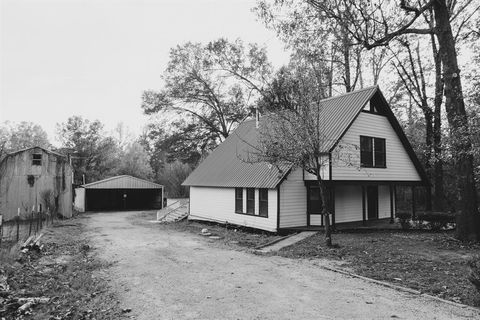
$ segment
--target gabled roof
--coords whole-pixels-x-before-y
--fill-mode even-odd
[[[236,187],[267,188],[275,188],[282,179],[288,172],[291,166],[285,165],[280,167],[281,172],[275,167],[265,162],[257,163],[248,160],[249,156],[256,153],[253,146],[259,145],[257,141],[258,131],[255,124],[255,120],[250,120],[244,122],[199,165],[181,185],[195,186]]]
[[[376,92],[379,91],[378,86],[374,86],[355,91],[335,97],[322,100],[322,108],[320,112],[321,120],[321,124],[323,127],[323,133],[325,136],[325,143],[323,152],[330,152],[349,127],[353,121]]]
[[[121,175],[90,183],[80,186],[87,189],[159,189],[163,188],[163,186],[152,182],[131,176],[127,175]]]
[[[237,187],[266,188],[275,188],[283,179],[292,167],[285,165],[280,171],[266,163],[249,163],[244,161],[253,147],[258,145],[257,132],[254,119],[243,123],[198,166],[182,184],[189,186]],[[370,100],[380,101],[381,112],[386,116],[399,137],[423,181],[428,182],[427,176],[398,122],[378,87],[374,86],[326,99],[322,101],[321,118],[321,123],[326,142],[323,148],[323,152],[327,153],[331,152]]]

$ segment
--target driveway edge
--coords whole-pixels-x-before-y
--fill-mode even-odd
[[[448,300],[438,297],[416,290],[401,286],[396,285],[386,282],[363,276],[347,271],[328,266],[318,264],[318,266],[326,270],[332,271],[338,273],[348,276],[361,279],[370,282],[400,291],[416,295],[422,296],[457,307],[470,310],[479,313],[480,309],[467,305]]]

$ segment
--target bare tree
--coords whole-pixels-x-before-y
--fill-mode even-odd
[[[338,0],[330,1],[307,0],[319,12],[336,20],[339,24],[346,25],[347,30],[356,41],[367,49],[372,49],[376,47],[386,46],[393,40],[403,35],[413,34],[426,35],[434,35],[439,45],[438,50],[441,62],[443,74],[446,113],[451,136],[455,137],[452,147],[453,154],[456,156],[454,166],[456,178],[456,208],[458,212],[457,223],[457,238],[464,240],[476,239],[480,241],[480,220],[477,205],[476,184],[475,186],[472,150],[472,141],[466,112],[459,66],[457,58],[456,43],[457,37],[453,30],[451,21],[455,17],[454,12],[464,11],[468,5],[472,5],[473,1],[465,1],[460,8],[456,8],[457,1],[442,0],[414,1],[400,0],[398,6],[392,3],[387,3],[381,0],[375,1]],[[433,20],[431,24],[422,21],[424,13],[432,12]],[[476,3],[474,11],[479,8]]]

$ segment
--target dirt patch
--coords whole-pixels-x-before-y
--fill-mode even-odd
[[[60,224],[53,228],[46,229],[42,240],[43,248],[42,252],[30,252],[26,254],[20,254],[17,247],[10,253],[11,259],[0,263],[0,275],[7,278],[8,290],[3,290],[0,299],[0,317],[10,319],[121,319],[123,315],[115,295],[110,292],[107,281],[103,279],[102,272],[109,269],[110,264],[99,259],[95,250],[90,247],[89,239],[85,238],[83,225],[79,224],[73,224],[71,219],[68,224]],[[30,306],[20,313],[17,309],[27,301],[33,302]]]
[[[248,228],[244,228],[233,225],[223,225],[215,223],[196,221],[190,221],[186,219],[178,222],[165,224],[152,223],[156,218],[155,212],[140,212],[128,218],[132,223],[162,229],[167,229],[191,233],[198,235],[203,235],[203,239],[222,245],[226,245],[235,249],[251,249],[259,247],[282,238],[282,236],[265,231]],[[202,233],[203,229],[207,229],[207,233]]]
[[[390,232],[350,233],[338,233],[333,236],[334,243],[338,245],[338,248],[326,248],[323,234],[319,234],[279,251],[280,255],[293,258],[328,258],[337,261],[340,266],[361,275],[407,287],[457,302],[461,302],[473,306],[480,306],[480,296],[467,278],[469,273],[468,260],[474,255],[479,253],[480,246],[472,244],[463,244],[455,240],[452,233],[431,233],[391,231]]]

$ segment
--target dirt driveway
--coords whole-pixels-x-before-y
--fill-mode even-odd
[[[131,316],[135,319],[385,319],[389,318],[412,319],[449,319],[480,318],[480,313],[422,297],[400,292],[364,281],[328,271],[318,267],[319,261],[294,260],[278,257],[265,257],[239,251],[229,250],[210,244],[212,240],[147,223],[133,223],[135,212],[90,214],[90,219],[85,219],[94,246],[99,249],[101,258],[117,262],[103,275],[110,279],[113,288],[120,298],[122,307],[132,309]]]

